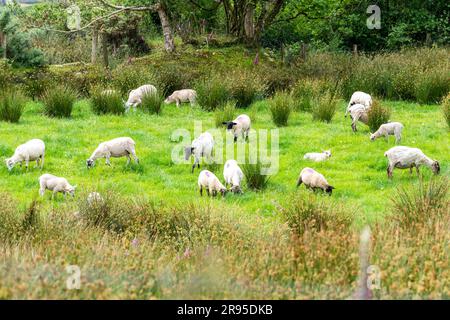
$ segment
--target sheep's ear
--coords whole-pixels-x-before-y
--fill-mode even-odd
[[[191,152],[194,152],[195,147],[191,147]]]
[[[225,121],[221,123],[224,125],[227,125],[229,123]]]
[[[233,126],[236,125],[238,124],[236,122],[232,122]]]

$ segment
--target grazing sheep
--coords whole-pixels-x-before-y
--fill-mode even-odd
[[[191,106],[193,106],[196,102],[197,94],[195,90],[188,89],[184,89],[182,90],[174,91],[164,102],[165,104],[169,104],[175,102],[176,102],[176,106],[179,107],[180,104],[186,102],[190,102]]]
[[[227,192],[227,190],[225,187],[213,173],[207,170],[204,170],[200,172],[198,179],[198,185],[201,197],[203,194],[203,188],[205,188],[208,195],[209,196],[215,196],[220,192],[224,197]]]
[[[229,160],[225,163],[224,168],[223,174],[225,181],[225,186],[231,185],[231,191],[234,193],[243,193],[241,187],[241,181],[243,180],[244,176],[244,175],[236,160]]]
[[[128,100],[125,104],[126,109],[127,113],[131,107],[135,108],[142,103],[142,100],[145,95],[150,94],[157,94],[157,89],[152,85],[144,85],[132,91],[129,94],[129,96]]]
[[[25,160],[25,166],[28,171],[29,161],[36,161],[38,167],[40,162],[41,171],[44,165],[45,151],[45,145],[43,141],[38,139],[33,139],[17,147],[15,151],[13,156],[5,160],[8,169],[10,172],[16,163],[20,163],[21,168],[22,164]]]
[[[345,117],[347,117],[347,115],[350,111],[351,106],[358,104],[362,105],[366,108],[366,112],[371,107],[372,103],[372,98],[369,94],[359,91],[357,91],[353,93],[353,94],[348,105],[345,113]]]
[[[44,197],[45,190],[49,190],[53,192],[52,199],[55,197],[56,193],[60,192],[63,193],[65,199],[67,193],[74,197],[74,194],[76,187],[69,184],[69,182],[64,178],[59,177],[49,174],[45,174],[39,177],[39,183],[40,185],[39,194]]]
[[[243,114],[238,116],[235,120],[222,123],[227,126],[227,130],[232,131],[232,132],[234,136],[234,142],[237,142],[238,136],[241,135],[243,139],[248,140],[248,137],[251,125],[251,121],[248,115]]]
[[[325,161],[326,160],[331,157],[331,151],[329,150],[325,151],[321,152],[323,153],[307,153],[304,155],[304,159],[307,160],[311,160],[317,162]]]
[[[419,168],[422,164],[430,168],[434,174],[439,174],[440,170],[440,166],[438,161],[433,160],[425,155],[420,149],[403,146],[397,146],[392,148],[385,152],[384,156],[388,158],[388,162],[387,172],[388,178],[392,178],[394,168],[403,169],[410,169],[410,174],[412,174],[412,168],[415,167],[418,175],[419,173]]]
[[[365,106],[364,106],[360,104],[354,104],[350,109],[350,116],[352,120],[352,125],[351,125],[353,132],[357,132],[357,128],[356,126],[358,122],[359,121],[367,125],[368,123],[368,114]]]
[[[329,194],[330,195],[332,194],[332,190],[335,189],[333,186],[329,185],[327,181],[324,176],[313,169],[307,167],[302,170],[298,179],[297,186],[297,187],[304,183],[306,187],[315,191],[316,189],[320,189]]]
[[[130,162],[130,155],[133,157],[136,163],[139,163],[139,159],[136,155],[135,148],[135,143],[132,138],[126,137],[122,137],[107,141],[99,144],[97,148],[92,154],[90,158],[86,160],[87,167],[90,168],[94,166],[96,159],[102,158],[106,158],[106,165],[110,166],[110,158],[113,157],[118,158],[123,156],[127,157],[127,166]]]
[[[212,153],[214,145],[214,140],[211,134],[207,132],[203,132],[198,138],[194,139],[190,147],[185,147],[185,160],[189,160],[190,156],[194,156],[194,163],[192,167],[192,172],[193,174],[196,164],[200,169],[200,158],[205,157],[210,161],[212,157]]]
[[[396,139],[396,143],[398,143],[401,141],[401,137],[402,131],[404,127],[401,123],[397,122],[389,122],[391,123],[382,124],[377,131],[370,136],[370,140],[374,141],[376,139],[384,135],[387,140],[389,135],[394,135]]]

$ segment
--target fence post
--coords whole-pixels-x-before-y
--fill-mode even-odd
[[[366,226],[363,230],[360,236],[359,261],[360,259],[360,271],[358,283],[358,287],[355,293],[354,298],[358,300],[368,300],[372,298],[372,292],[368,285],[368,275],[367,271],[369,267],[369,259],[371,243],[371,231],[369,226]]]
[[[358,55],[358,45],[357,44],[353,44],[353,55],[356,56]]]

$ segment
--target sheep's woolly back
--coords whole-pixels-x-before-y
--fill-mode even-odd
[[[299,180],[307,186],[313,188],[320,188],[324,190],[329,186],[328,182],[327,181],[323,175],[311,168],[306,167],[302,170],[300,174]]]

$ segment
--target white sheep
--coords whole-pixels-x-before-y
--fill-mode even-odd
[[[367,110],[365,106],[360,104],[355,104],[349,109],[351,120],[352,118],[352,123],[351,127],[354,132],[358,131],[356,126],[358,122],[359,121],[367,125],[368,123],[368,114]]]
[[[192,167],[192,171],[193,173],[196,165],[200,168],[200,158],[205,157],[209,162],[212,158],[212,153],[214,145],[214,140],[211,134],[207,132],[204,132],[197,138],[193,140],[191,146],[185,148],[185,160],[189,160],[190,156],[194,156],[194,163]]]
[[[189,102],[192,107],[196,102],[197,94],[195,90],[189,89],[184,89],[182,90],[174,91],[164,102],[165,104],[169,104],[175,102],[176,102],[176,106],[179,107],[180,104],[185,102]]]
[[[419,173],[419,168],[422,164],[430,168],[434,174],[439,174],[440,170],[440,166],[438,161],[433,160],[425,155],[420,149],[403,146],[397,146],[392,148],[385,152],[384,156],[388,158],[388,163],[387,172],[388,178],[392,178],[394,168],[403,169],[410,169],[410,175],[412,172],[412,168],[415,167],[418,175]]]
[[[8,170],[11,171],[15,164],[19,162],[21,167],[24,161],[26,168],[28,171],[29,161],[36,161],[37,166],[39,166],[39,163],[42,171],[44,165],[45,151],[45,144],[42,140],[38,139],[33,139],[17,147],[15,151],[13,156],[5,160]]]
[[[332,194],[332,190],[336,188],[330,185],[329,184],[323,175],[311,168],[307,167],[302,170],[298,179],[297,186],[297,187],[304,183],[306,187],[315,191],[316,189],[320,189],[329,194],[330,195]]]
[[[39,177],[39,183],[40,185],[39,194],[44,197],[45,190],[49,190],[53,192],[52,199],[55,197],[56,193],[60,192],[63,193],[65,199],[67,193],[74,197],[74,193],[77,186],[73,186],[64,178],[59,177],[49,174],[45,174]]]
[[[323,153],[307,153],[304,155],[304,159],[307,160],[311,160],[317,162],[325,161],[326,160],[331,157],[331,151],[329,150],[325,151],[321,152]]]
[[[224,197],[227,192],[227,190],[225,187],[213,173],[207,170],[204,170],[200,172],[198,179],[198,185],[201,197],[203,194],[203,188],[205,188],[208,195],[209,196],[215,196],[220,192]]]
[[[86,160],[87,167],[90,168],[94,166],[96,159],[102,158],[106,158],[106,165],[110,166],[110,158],[113,157],[117,158],[120,157],[127,157],[127,165],[131,162],[130,155],[133,157],[136,163],[139,163],[139,159],[136,155],[135,148],[135,144],[134,140],[128,137],[122,137],[107,141],[99,144],[97,148],[92,154],[90,158]]]
[[[132,91],[129,93],[129,97],[128,100],[125,104],[126,110],[127,112],[132,106],[135,110],[137,108],[136,107],[142,103],[142,99],[143,99],[145,95],[155,94],[156,96],[157,92],[157,89],[152,85],[144,85]]]
[[[389,122],[391,123],[382,124],[377,131],[372,134],[371,135],[369,139],[373,141],[378,138],[382,136],[384,136],[387,140],[389,135],[394,135],[396,139],[396,143],[399,143],[401,140],[402,131],[404,127],[401,123],[397,122]]]
[[[359,91],[357,91],[352,94],[350,101],[348,105],[345,113],[345,117],[347,117],[347,115],[350,111],[351,106],[356,105],[354,104],[359,104],[363,105],[366,109],[366,111],[368,111],[372,105],[372,98],[369,94]]]
[[[242,193],[241,184],[242,181],[244,177],[244,175],[236,160],[229,160],[225,163],[224,168],[223,174],[225,181],[225,186],[231,185],[231,191],[235,193]]]
[[[234,142],[237,142],[238,136],[241,135],[243,139],[248,140],[248,137],[251,126],[251,122],[250,117],[244,114],[238,116],[235,120],[222,123],[227,126],[227,130],[231,131],[233,133],[234,137]]]

